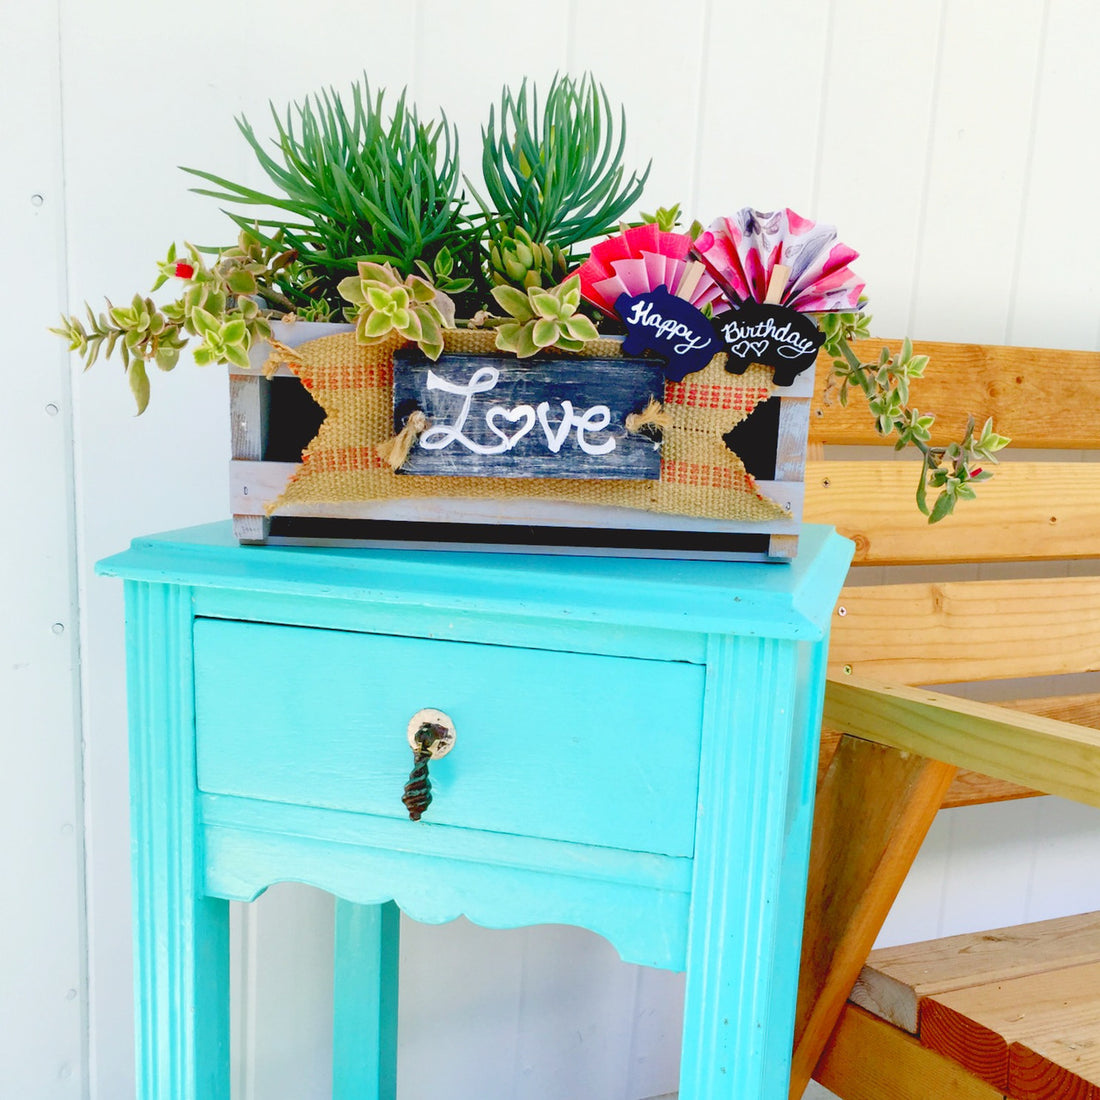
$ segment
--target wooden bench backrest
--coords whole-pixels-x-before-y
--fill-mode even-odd
[[[919,466],[896,455],[891,444],[876,435],[862,395],[854,392],[846,408],[838,403],[827,360],[820,361],[811,421],[806,520],[833,524],[857,544],[855,563],[833,622],[829,673],[836,678],[851,674],[916,685],[1057,676],[1100,671],[1100,580],[1094,562],[1100,555],[1100,462],[1089,461],[1100,448],[1100,353],[939,343],[924,343],[916,349],[931,356],[927,377],[913,384],[912,403],[937,414],[934,436],[944,440],[962,437],[968,412],[993,416],[996,429],[1013,440],[992,481],[978,487],[978,500],[961,502],[953,516],[931,527],[914,506]],[[1100,693],[1011,700],[1007,705],[1100,728]],[[1028,792],[1004,783],[987,783],[964,772],[944,803],[949,805],[1019,796]],[[856,345],[861,357],[874,360],[882,341]],[[833,741],[827,730],[822,763],[827,763]]]
[[[919,409],[936,413],[935,441],[962,439],[968,413],[992,417],[997,431],[1013,440],[993,478],[943,522],[931,527],[914,505],[919,462],[900,460],[891,443],[877,437],[861,393],[854,393],[847,409],[827,393],[830,363],[820,361],[812,414],[805,519],[834,525],[857,544],[855,562],[832,622],[829,695],[835,702],[847,677],[858,694],[857,680],[913,685],[965,684],[979,680],[1001,700],[1024,679],[1095,672],[1100,660],[1100,462],[1092,461],[1100,447],[1100,353],[929,343],[916,348],[931,357],[927,377],[913,384],[911,399]],[[824,730],[796,1020],[791,1096],[799,1098],[937,808],[1038,793],[955,768],[939,759]],[[1100,729],[1100,692],[1079,676],[1071,680],[1073,694],[1014,700],[1018,708]],[[863,360],[876,360],[881,343],[874,340],[856,348]],[[1004,731],[982,729],[998,746]]]

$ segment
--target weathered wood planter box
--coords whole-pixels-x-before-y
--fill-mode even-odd
[[[724,353],[678,383],[665,380],[658,360],[625,358],[615,339],[592,340],[582,356],[522,359],[494,352],[491,333],[461,330],[447,334],[446,352],[435,363],[399,344],[361,348],[347,325],[277,324],[274,338],[288,350],[274,354],[267,343],[252,350],[252,370],[231,369],[231,496],[236,536],[242,542],[475,547],[788,561],[795,554],[802,510],[804,470],[813,370],[804,371],[786,388],[775,387],[771,368],[753,364],[742,376],[726,372]],[[398,471],[385,462],[377,447],[395,435],[418,410],[424,418]],[[646,421],[644,413],[651,398],[664,408],[658,423]]]

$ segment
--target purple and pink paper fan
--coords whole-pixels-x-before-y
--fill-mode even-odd
[[[675,296],[684,277],[695,278],[690,252],[694,244],[690,235],[663,231],[654,223],[631,228],[594,246],[589,257],[578,269],[583,297],[608,315],[616,316],[615,303],[623,293],[635,297],[664,285]],[[685,299],[700,309],[710,303],[717,312],[729,308],[721,289],[709,274],[703,273]]]
[[[790,209],[767,213],[745,208],[733,216],[719,219],[694,242],[694,248],[721,292],[726,288],[743,300],[765,301],[773,271],[778,264],[790,269],[779,304],[806,313],[859,310],[859,297],[866,284],[847,266],[859,254],[837,240],[836,228],[801,217]],[[715,302],[715,312],[720,312],[726,302]]]

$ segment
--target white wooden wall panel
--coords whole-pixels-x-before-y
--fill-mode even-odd
[[[6,155],[2,195],[6,245],[15,243],[20,284],[32,322],[18,349],[28,396],[15,430],[21,447],[48,457],[43,480],[23,480],[26,500],[4,514],[33,517],[34,537],[5,564],[20,579],[16,619],[5,618],[2,653],[31,654],[51,722],[2,741],[35,804],[18,803],[18,821],[57,823],[78,804],[71,631],[41,639],[35,625],[68,617],[67,440],[71,415],[56,345],[41,330],[65,304],[62,249],[72,303],[144,291],[169,240],[226,241],[232,229],[210,201],[189,194],[179,163],[263,182],[231,120],[242,111],[262,130],[268,99],[283,104],[327,84],[345,86],[365,69],[376,86],[409,86],[424,115],[443,105],[459,127],[467,172],[477,176],[479,130],[502,82],[591,69],[628,111],[630,165],[654,158],[646,209],[678,201],[705,221],[746,203],[787,206],[836,223],[862,256],[879,333],[1097,348],[1100,221],[1094,217],[1100,78],[1089,51],[1100,35],[1100,8],[1089,0],[952,0],[904,5],[848,0],[827,3],[693,0],[520,5],[493,0],[462,4],[271,0],[259,10],[205,0],[181,6],[125,0],[60,1],[3,8]],[[115,1100],[132,1092],[127,801],[121,599],[117,584],[92,578],[92,563],[138,534],[226,515],[225,378],[182,365],[171,377],[155,377],[151,411],[134,419],[119,367],[102,364],[72,383],[83,649],[88,927],[81,926],[78,829],[62,844],[37,834],[39,880],[27,920],[58,929],[33,978],[40,997],[22,1016],[39,1041],[12,1043],[14,1072],[35,1073],[51,1035],[75,1051],[68,1095],[80,1095],[80,945],[87,936],[90,1044],[86,1078],[91,1100]],[[427,929],[406,922],[403,951],[401,1076],[405,1096],[486,1097],[647,1097],[673,1088],[681,991],[677,976],[627,968],[602,941],[575,930],[540,928],[493,934],[464,923]],[[1091,889],[1100,831],[1084,810],[1048,800],[941,814],[883,936],[906,939],[1099,905]],[[313,891],[286,885],[247,911],[235,907],[235,1079],[239,1097],[294,1100],[326,1094],[331,903]],[[65,214],[50,200],[28,221],[24,194],[39,171],[64,190]],[[0,847],[5,868],[26,848],[5,805]],[[78,997],[60,1006],[52,998],[64,968]],[[47,390],[57,398],[59,417],[37,416]],[[450,1020],[440,1039],[415,1024]]]
[[[64,215],[56,4],[0,6],[0,65],[4,88],[0,122],[0,239],[3,243],[4,345],[4,476],[0,493],[0,874],[0,1095],[52,1100],[85,1096],[87,986],[84,971],[78,640],[72,513],[70,411],[68,356],[43,330],[55,321],[64,297]]]

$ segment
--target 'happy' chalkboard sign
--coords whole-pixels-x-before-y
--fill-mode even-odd
[[[418,352],[405,349],[394,356],[394,429],[399,432],[413,410],[421,409],[430,423],[413,445],[399,473],[442,476],[655,479],[660,477],[660,452],[652,437],[625,429],[626,417],[644,410],[652,398],[662,400],[664,383],[662,368],[657,361],[625,358],[596,359],[535,357],[519,360],[510,356],[447,354],[434,363]]]
[[[666,361],[665,374],[671,382],[679,382],[688,374],[702,369],[722,347],[707,317],[691,303],[670,293],[663,284],[639,295],[620,294],[614,307],[628,330],[623,346],[624,354],[635,356],[651,351]]]
[[[722,314],[713,321],[729,355],[726,370],[740,375],[754,362],[774,367],[774,381],[777,386],[790,386],[797,375],[813,365],[825,337],[811,317],[785,306],[747,300],[734,310]]]

